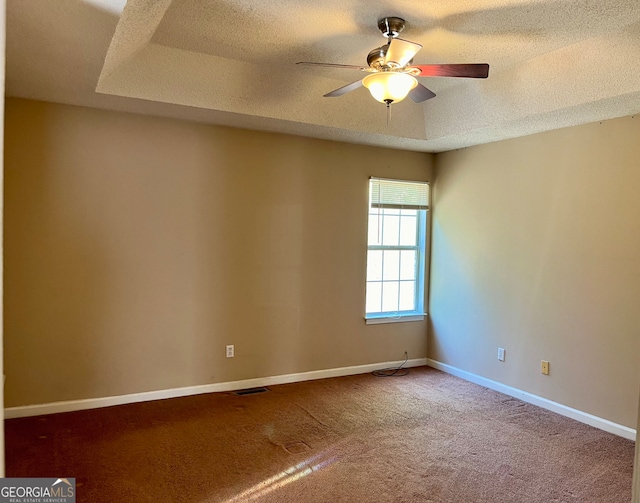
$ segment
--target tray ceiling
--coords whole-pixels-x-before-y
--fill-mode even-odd
[[[634,114],[640,110],[640,4],[635,0],[436,0],[425,2],[391,0],[377,3],[352,0],[277,0],[77,0],[7,0],[7,54],[6,95],[11,96],[172,117],[203,122],[412,150],[438,152],[594,121]],[[408,24],[401,37],[424,45],[414,63],[490,63],[489,79],[419,78],[437,97],[419,105],[407,100],[392,106],[392,123],[387,127],[385,106],[375,101],[364,88],[337,98],[322,98],[325,93],[365,76],[358,71],[296,66],[297,60],[365,65],[368,52],[386,42],[375,26],[378,19],[390,15],[403,17]]]

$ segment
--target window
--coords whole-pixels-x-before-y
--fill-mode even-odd
[[[422,320],[424,316],[424,299],[427,213],[429,200],[429,183],[370,178],[370,198],[368,222],[368,242],[366,296],[366,315],[367,323]]]

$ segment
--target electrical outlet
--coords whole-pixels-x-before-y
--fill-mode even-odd
[[[503,348],[498,348],[498,360],[504,362],[505,360],[505,349]]]
[[[229,358],[233,358],[234,356],[234,345],[227,345],[226,348],[226,357]]]
[[[542,360],[541,363],[541,373],[545,375],[549,375],[549,361]]]

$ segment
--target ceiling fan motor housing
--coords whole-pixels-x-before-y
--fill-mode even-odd
[[[385,59],[389,48],[389,44],[387,44],[377,48],[373,50],[368,54],[367,59],[368,66],[378,71],[401,68],[397,63],[393,62],[387,62],[385,65]],[[412,64],[413,60],[412,58],[405,66]]]
[[[367,62],[370,68],[379,69],[383,67],[385,58],[389,45],[387,44],[373,50],[368,54],[367,58]]]

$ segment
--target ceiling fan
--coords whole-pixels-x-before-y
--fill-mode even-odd
[[[416,77],[447,77],[488,78],[489,64],[448,64],[412,65],[413,58],[423,46],[397,37],[405,26],[405,20],[398,17],[386,17],[378,20],[378,30],[388,39],[388,43],[371,51],[367,58],[368,67],[328,63],[298,62],[299,64],[358,70],[370,73],[362,79],[339,88],[324,95],[324,97],[338,97],[364,86],[369,90],[373,98],[389,106],[393,103],[398,103],[408,96],[416,103],[420,103],[436,96],[433,92],[417,81]]]

